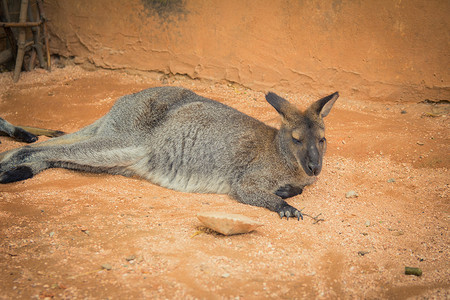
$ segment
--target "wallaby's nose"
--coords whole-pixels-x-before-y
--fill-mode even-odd
[[[319,164],[318,163],[308,162],[307,166],[309,170],[312,174],[313,175],[317,176],[320,173],[321,169]]]

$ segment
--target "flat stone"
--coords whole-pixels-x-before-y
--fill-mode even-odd
[[[253,220],[245,216],[237,214],[233,214],[220,212],[206,212],[202,213],[198,213],[197,217],[205,226],[215,231],[225,235],[229,235],[246,233],[250,232],[263,225],[262,223]]]
[[[357,192],[353,190],[352,190],[348,192],[347,192],[345,196],[347,198],[357,198],[359,196]]]

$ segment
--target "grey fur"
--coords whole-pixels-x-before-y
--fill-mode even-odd
[[[121,97],[105,116],[77,132],[9,151],[0,154],[0,183],[7,183],[26,179],[48,168],[57,167],[92,172],[139,176],[161,186],[180,191],[191,192],[228,194],[241,203],[268,208],[282,216],[302,218],[299,211],[286,203],[283,199],[299,194],[305,186],[312,183],[320,172],[325,148],[323,116],[327,114],[338,97],[335,93],[316,102],[303,113],[286,100],[272,93],[266,96],[267,101],[281,114],[283,122],[279,131],[228,106],[200,96],[189,90],[176,87],[158,87],[144,90],[138,93]]]

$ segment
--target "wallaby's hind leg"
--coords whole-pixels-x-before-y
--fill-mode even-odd
[[[1,118],[0,119],[0,132],[4,133],[9,136],[19,141],[24,141],[22,142],[30,143],[34,142],[38,140],[37,136],[23,129],[24,128],[17,127],[13,125],[7,121]]]
[[[127,167],[135,163],[142,156],[140,148],[132,145],[126,137],[114,139],[103,137],[94,136],[90,137],[83,137],[76,133],[49,140],[36,145],[23,147],[0,154],[0,183],[7,183],[24,180],[32,177],[42,171],[49,168],[63,168],[90,172],[118,174],[129,176],[134,175],[133,171]]]
[[[0,183],[4,184],[19,181],[25,180],[31,178],[36,174],[45,169],[48,168],[44,163],[39,163],[35,162],[37,163],[27,163],[14,168],[7,171],[3,172],[0,173]]]
[[[38,140],[37,136],[44,135],[48,137],[56,137],[64,135],[65,133],[61,131],[46,129],[39,128],[35,127],[19,126],[15,126],[10,123],[4,119],[0,118],[0,135],[6,135],[11,137],[19,141],[28,143],[32,143]]]

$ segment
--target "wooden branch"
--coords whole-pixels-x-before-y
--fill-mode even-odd
[[[405,267],[405,275],[410,275],[421,276],[422,274],[422,270],[420,268],[414,267]]]
[[[39,62],[41,68],[46,68],[46,64],[44,59],[42,46],[39,28],[38,26],[32,26],[31,29],[33,36],[34,44],[34,48],[38,58]],[[31,8],[30,4],[28,7],[28,18],[30,22],[34,22],[35,20]],[[32,58],[30,61],[30,69],[34,68],[34,58],[36,58],[32,56]]]
[[[36,0],[40,17],[41,17],[41,21],[43,21],[43,33],[45,45],[45,48],[47,56],[47,70],[50,71],[51,71],[51,57],[49,47],[48,31],[47,26],[47,21],[44,10],[43,4],[41,0]]]
[[[23,63],[23,59],[25,52],[25,42],[26,36],[25,27],[20,27],[19,33],[18,44],[18,50],[17,54],[15,67],[13,75],[13,82],[17,82],[19,78]],[[22,0],[21,3],[19,18],[19,23],[26,23],[28,4],[28,0]]]
[[[29,27],[40,26],[43,22],[41,21],[37,21],[39,22],[20,22],[16,23],[12,22],[0,22],[0,27]]]

